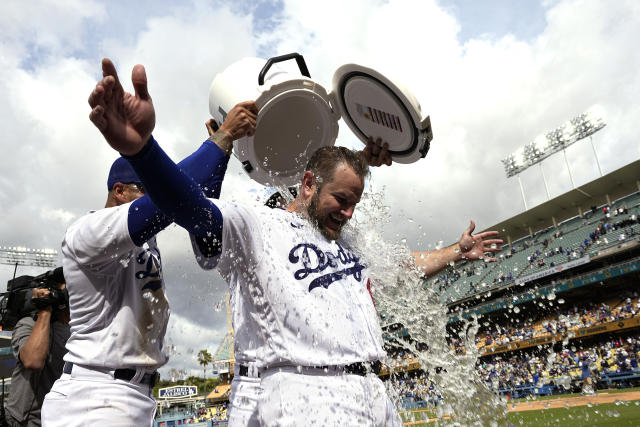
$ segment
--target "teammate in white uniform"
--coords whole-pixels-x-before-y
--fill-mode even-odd
[[[162,214],[145,194],[140,181],[127,161],[119,157],[113,164],[108,179],[109,194],[105,208],[85,215],[69,227],[62,245],[63,265],[69,293],[71,318],[70,324],[71,334],[66,346],[64,373],[46,397],[42,412],[43,426],[107,425],[152,426],[156,405],[150,394],[157,377],[156,369],[166,363],[167,357],[161,350],[169,314],[169,305],[165,295],[160,253],[156,245],[155,234],[171,223],[172,218]],[[232,139],[253,132],[257,110],[253,102],[239,104],[230,111],[224,128],[179,165],[195,180],[210,197],[218,197]],[[109,61],[104,61],[105,74],[115,69]],[[101,96],[98,91],[91,96]]]
[[[71,336],[67,343],[64,373],[46,397],[43,409],[43,426],[73,426],[101,424],[120,425],[149,425],[154,416],[156,405],[150,394],[154,380],[154,371],[168,360],[162,350],[162,343],[169,315],[169,308],[164,289],[159,252],[154,237],[139,247],[134,244],[128,230],[127,220],[130,203],[84,215],[68,229],[62,246],[63,266],[69,290],[71,313]]]
[[[347,423],[370,425],[398,425],[400,421],[378,377],[372,374],[384,354],[376,311],[367,289],[367,270],[347,241],[340,237],[341,228],[351,216],[363,190],[368,168],[361,155],[341,147],[322,148],[314,155],[303,178],[301,190],[295,203],[284,210],[246,207],[205,198],[203,194],[193,191],[194,183],[174,165],[150,135],[154,125],[153,116],[144,123],[134,123],[115,114],[121,107],[121,99],[95,99],[91,117],[112,147],[127,156],[152,198],[162,210],[191,232],[200,263],[205,268],[216,266],[231,286],[237,361],[259,363],[262,392],[258,406],[260,423],[264,425],[335,425]],[[444,254],[480,258],[497,240],[486,240],[476,235],[471,246],[459,245]],[[113,78],[107,75],[97,86],[105,86],[104,93],[112,93]],[[145,89],[136,91],[136,100],[144,101],[148,96]],[[142,66],[136,66],[134,73],[143,71]],[[135,110],[139,118],[145,111]]]

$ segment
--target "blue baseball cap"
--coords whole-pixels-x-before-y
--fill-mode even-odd
[[[133,183],[138,183],[142,181],[139,178],[133,168],[127,160],[122,157],[120,157],[114,161],[109,172],[107,183],[108,191],[112,190],[115,183],[120,182],[124,184]]]

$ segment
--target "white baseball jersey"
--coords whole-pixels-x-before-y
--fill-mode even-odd
[[[214,200],[223,215],[223,234],[222,253],[217,257],[206,259],[200,252],[196,243],[192,240],[198,262],[204,268],[217,268],[230,287],[235,339],[235,356],[239,363],[255,362],[262,366],[300,365],[305,366],[344,365],[363,361],[378,360],[384,357],[381,332],[376,311],[366,285],[368,280],[366,267],[343,240],[328,241],[309,222],[298,215],[284,210],[265,207],[247,207],[219,200]]]
[[[161,349],[169,316],[169,305],[164,290],[160,254],[153,237],[140,248],[133,243],[129,234],[127,220],[130,203],[115,207],[107,208],[87,214],[76,221],[67,231],[62,245],[63,267],[69,295],[71,320],[70,325],[71,334],[66,346],[68,351],[63,360],[79,365],[110,368],[146,368],[154,370],[166,363],[167,357]]]

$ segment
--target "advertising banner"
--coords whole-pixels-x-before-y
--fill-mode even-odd
[[[582,265],[587,264],[590,260],[588,255],[581,258],[561,264],[545,270],[540,271],[530,275],[524,276],[516,281],[520,283],[524,283],[532,281],[557,273],[576,267]]]
[[[197,386],[173,386],[159,389],[158,398],[180,398],[197,395]]]

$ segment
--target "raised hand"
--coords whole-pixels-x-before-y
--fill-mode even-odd
[[[225,131],[233,141],[246,136],[252,136],[255,132],[256,121],[258,112],[258,108],[254,101],[245,101],[236,105],[230,110],[225,119],[223,124],[220,126],[220,130]]]
[[[458,244],[460,249],[461,253],[463,259],[474,260],[484,258],[484,254],[488,252],[496,252],[500,251],[503,240],[499,239],[489,239],[490,237],[494,237],[500,234],[496,231],[489,231],[473,235],[472,234],[475,228],[475,222],[471,220],[470,226],[464,231]],[[497,258],[489,258],[490,261],[497,261]]]
[[[89,97],[88,102],[92,109],[89,118],[100,131],[112,148],[125,155],[133,155],[140,151],[148,141],[155,125],[155,111],[147,87],[147,79],[145,70],[142,65],[135,65],[132,72],[132,81],[135,91],[134,95],[124,91],[118,77],[115,67],[109,58],[102,59],[103,79],[98,82]]]
[[[369,137],[367,141],[365,149],[360,152],[365,158],[370,166],[375,167],[380,166],[383,164],[390,166],[392,163],[392,159],[390,154],[388,151],[388,142],[383,144],[381,138],[377,138],[374,143],[373,137]]]

